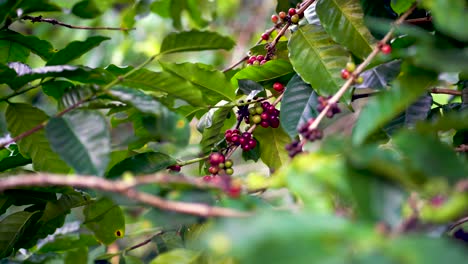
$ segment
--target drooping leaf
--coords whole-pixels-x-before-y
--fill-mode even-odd
[[[44,131],[40,130],[31,135],[22,139],[17,143],[21,154],[29,156],[32,160],[34,169],[40,171],[44,171],[60,173],[65,173],[69,171],[68,167],[65,163],[51,148]],[[13,137],[32,129],[36,126],[47,120],[48,116],[40,110],[28,104],[20,103],[16,103],[12,104],[9,104],[6,111],[6,117],[8,129]]]
[[[304,82],[299,75],[295,75],[287,85],[284,94],[281,105],[281,112],[280,119],[282,126],[291,138],[294,138],[298,133],[298,129],[299,125],[303,119],[307,120],[318,115],[316,108],[318,96],[309,84]]]
[[[50,43],[44,40],[39,39],[35,36],[27,36],[23,35],[11,30],[0,30],[0,40],[4,40],[12,42],[22,46],[28,49],[35,54],[39,56],[46,61],[50,59],[54,53],[54,49]]]
[[[359,0],[331,0],[329,1],[319,1],[316,7],[316,11],[324,28],[330,35],[333,40],[349,49],[355,55],[363,59],[367,57],[371,52],[376,41],[371,34],[365,25],[363,20],[364,14],[360,5]]]
[[[229,50],[234,47],[235,43],[233,40],[228,37],[222,36],[215,32],[203,31],[191,30],[193,31],[187,31],[175,33],[172,33],[165,37],[161,45],[160,53],[165,54],[179,52],[194,51],[209,50],[220,49]]]
[[[78,58],[92,49],[100,45],[103,41],[111,39],[107,37],[97,36],[93,36],[83,41],[74,41],[70,43],[63,49],[54,54],[50,60],[45,64],[49,66],[52,65],[63,65],[69,63],[69,62]]]
[[[36,214],[33,212],[20,211],[12,214],[3,219],[0,223],[0,258],[4,258],[9,256],[13,252],[15,244],[22,235],[24,231],[28,224],[28,221]]]
[[[272,60],[262,65],[258,66],[250,66],[241,70],[234,75],[231,80],[231,84],[235,87],[239,86],[238,85],[238,80],[245,79],[257,82],[261,82],[273,80],[293,73],[293,69],[291,65],[288,61],[279,59],[277,60]]]
[[[121,101],[133,106],[140,111],[144,113],[159,115],[163,114],[163,108],[167,108],[164,106],[154,98],[137,89],[127,88],[129,87],[116,86],[118,87],[113,87],[107,92],[112,96],[116,98]]]
[[[123,212],[119,205],[110,199],[105,197],[103,197],[88,205],[84,208],[83,212],[85,216],[85,223],[86,227],[92,230],[98,240],[102,243],[107,245],[115,241],[116,239],[121,238],[125,235],[125,221]]]
[[[191,63],[175,64],[159,61],[164,70],[185,80],[200,89],[206,101],[211,104],[214,104],[222,100],[235,101],[235,96],[234,89],[227,80],[223,73],[212,68],[210,66],[198,63],[194,64]]]
[[[111,147],[110,136],[110,130],[104,117],[98,112],[87,110],[79,110],[70,112],[61,117],[54,117],[46,125],[46,134],[51,144],[52,149],[61,156],[63,160],[67,162],[77,173],[87,175],[93,175],[102,176],[106,170],[109,159],[109,155]]]
[[[285,148],[286,144],[290,143],[290,139],[288,135],[281,126],[278,128],[264,128],[260,127],[254,131],[254,137],[258,140],[260,147],[261,158],[264,163],[273,171],[278,169],[289,161],[289,156]]]
[[[199,123],[204,123],[202,131],[202,139],[200,143],[202,148],[202,153],[209,153],[212,147],[216,145],[219,141],[223,139],[224,135],[224,131],[221,131],[224,126],[225,126],[225,122],[227,117],[232,111],[232,107],[223,107],[216,109],[212,109],[203,116]]]
[[[176,163],[175,159],[163,153],[157,152],[147,152],[138,154],[123,160],[110,169],[106,177],[109,178],[115,178],[121,176],[124,172],[129,172],[135,175],[153,173],[165,169],[170,166]]]
[[[311,84],[315,89],[319,95],[330,95],[336,93],[345,81],[340,77],[340,72],[349,60],[349,54],[339,45],[334,43],[322,27],[315,25],[307,25],[298,29],[289,40],[290,59],[294,68],[304,81]],[[345,101],[350,99],[349,94],[345,94]]]
[[[399,77],[392,83],[392,87],[389,91],[383,92],[379,95],[369,100],[369,101],[362,111],[354,128],[352,137],[355,144],[361,144],[367,137],[404,110],[409,105],[422,95],[428,87],[436,82],[436,76],[431,72],[424,71],[424,70],[411,67],[404,67]]]
[[[393,142],[407,159],[409,161],[409,165],[413,170],[417,170],[429,177],[444,177],[452,182],[457,182],[458,180],[465,179],[468,174],[468,163],[462,160],[451,147],[443,143],[438,139],[432,136],[428,135],[419,134],[415,132],[404,131],[394,137]]]

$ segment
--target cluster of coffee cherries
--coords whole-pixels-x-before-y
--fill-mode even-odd
[[[280,112],[275,106],[266,101],[261,103],[257,103],[248,109],[249,113],[248,120],[244,120],[249,124],[256,124],[266,128],[270,127],[274,128],[278,128],[280,124],[279,116]]]
[[[203,177],[203,181],[210,183],[222,189],[229,197],[234,198],[238,198],[240,195],[242,190],[242,186],[240,181],[236,179],[232,179],[232,178],[226,175],[207,175]]]
[[[249,65],[261,65],[265,64],[265,63],[270,60],[265,56],[263,55],[253,55],[248,58],[247,63]]]
[[[296,9],[294,8],[290,8],[287,13],[283,11],[279,12],[278,15],[275,14],[271,16],[271,21],[275,24],[281,24],[286,22],[290,22],[294,24],[297,24],[302,17],[303,19],[304,14],[302,13],[298,14]]]
[[[221,172],[220,171],[224,170],[225,175],[231,175],[235,172],[232,168],[233,164],[233,161],[229,159],[226,160],[224,155],[218,152],[213,152],[209,157],[209,161],[210,167],[208,168],[208,172],[212,175],[216,175]]]
[[[331,118],[336,114],[340,113],[341,111],[337,103],[336,102],[332,104],[331,103],[327,113],[326,111],[326,116],[329,118]],[[321,96],[319,97],[318,98],[318,103],[317,110],[318,112],[322,112],[329,103],[328,100],[332,97],[328,97],[326,98]]]
[[[341,72],[341,78],[345,79],[345,80],[350,78],[352,74],[355,70],[356,69],[356,65],[352,62],[348,62],[346,65],[346,66]],[[364,80],[362,76],[357,76],[359,77],[355,78],[354,83],[360,84],[363,83]]]
[[[242,133],[237,129],[232,129],[234,130],[229,130],[225,131],[225,138],[228,143],[241,147],[243,151],[248,151],[254,149],[257,145],[257,141],[253,138],[252,133],[248,132],[247,131]]]
[[[323,132],[317,128],[311,129],[310,127],[315,120],[314,118],[311,118],[299,128],[299,133],[306,139],[311,142],[322,139],[323,135]]]
[[[295,156],[300,153],[302,153],[302,146],[300,141],[299,140],[295,140],[291,143],[286,145],[285,148],[288,152],[289,157],[293,158]]]

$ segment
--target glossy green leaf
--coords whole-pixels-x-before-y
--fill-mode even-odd
[[[277,170],[283,165],[289,162],[289,156],[285,148],[286,144],[290,144],[290,139],[282,127],[276,128],[264,128],[260,127],[253,132],[254,136],[260,144],[260,148],[261,158],[264,163],[273,171]]]
[[[6,63],[14,61],[19,62],[25,62],[28,58],[30,53],[29,49],[15,42],[14,42],[7,40],[0,40],[0,63]]]
[[[233,48],[235,44],[233,40],[228,37],[226,37],[214,32],[192,30],[188,31],[168,34],[163,40],[160,51],[161,54],[166,54],[170,53],[192,51],[211,50],[220,49],[229,50]]]
[[[103,41],[111,39],[107,37],[97,36],[93,36],[83,41],[75,41],[71,42],[63,49],[54,54],[52,58],[48,60],[46,65],[50,66],[51,65],[61,65],[66,64],[73,60],[77,59],[92,49],[100,45]]]
[[[0,64],[0,83],[5,83],[16,77],[16,71],[7,66],[2,64]]]
[[[400,75],[392,84],[392,88],[388,91],[384,92],[373,98],[372,97],[362,111],[353,130],[353,134],[352,139],[355,144],[360,144],[366,140],[366,138],[404,110],[407,106],[419,98],[426,90],[428,88],[435,83],[436,77],[433,73],[410,67],[404,67]]]
[[[9,41],[13,43],[16,43],[28,49],[35,54],[39,56],[46,61],[50,59],[54,53],[54,49],[50,43],[44,40],[39,39],[35,36],[26,36],[10,30],[0,30],[0,40],[4,40]]]
[[[281,105],[281,113],[280,117],[281,125],[291,138],[294,138],[298,133],[298,127],[302,120],[307,120],[318,115],[316,108],[318,95],[314,91],[311,86],[303,81],[299,75],[295,75],[287,85],[284,94]]]
[[[251,80],[245,80],[241,79],[239,80],[238,81],[239,89],[243,94],[248,95],[252,92],[260,92],[264,90],[263,86]]]
[[[70,82],[66,81],[59,80],[55,80],[53,81],[47,82],[42,85],[42,91],[47,95],[52,97],[57,100],[59,100],[67,91],[68,90],[74,87],[74,84]]]
[[[61,117],[53,117],[46,125],[46,134],[51,144],[52,149],[57,153],[79,174],[103,176],[109,161],[109,155],[111,147],[110,136],[110,130],[106,120],[99,112],[88,110],[80,110],[70,112]]]
[[[468,20],[468,15],[466,12],[467,5],[466,1],[462,0],[453,0],[449,1],[441,0],[424,0],[423,5],[429,9],[434,19],[434,23],[435,27],[446,34],[451,36],[462,41],[468,41],[468,34],[466,30],[466,23],[464,22]]]
[[[11,145],[7,148],[9,149],[4,149],[0,151],[0,152],[5,153],[6,153],[6,156],[0,159],[0,172],[13,168],[26,165],[31,163],[33,161],[30,159],[25,157],[19,153],[17,145]]]
[[[116,98],[120,101],[124,102],[134,107],[140,111],[144,113],[159,115],[163,114],[163,110],[164,106],[154,98],[137,89],[128,88],[128,87],[117,86],[110,89],[108,92],[110,95]]]
[[[202,148],[202,153],[209,153],[214,146],[224,138],[224,131],[221,130],[225,126],[225,122],[228,116],[232,111],[232,107],[222,107],[217,109],[212,109],[201,118],[200,123],[204,122],[204,126],[202,132],[202,139],[200,143]]]
[[[419,171],[429,177],[444,177],[452,182],[456,182],[462,179],[465,179],[468,174],[468,164],[465,160],[461,159],[451,147],[432,136],[419,134],[415,132],[406,131],[400,133],[394,137],[393,141],[402,154],[407,160],[411,169]]]
[[[65,162],[54,152],[52,150],[43,130],[39,130],[31,135],[17,142],[21,154],[29,156],[32,160],[34,169],[40,171],[44,171],[60,173],[65,173],[69,171],[69,169]],[[36,126],[47,120],[48,116],[40,110],[28,104],[20,103],[13,104],[9,104],[6,111],[6,118],[9,130],[12,136],[16,136],[32,129]]]
[[[160,255],[150,262],[150,264],[170,264],[174,263],[187,264],[194,264],[199,263],[198,261],[201,255],[201,252],[185,249],[175,249],[168,252],[164,253]]]
[[[345,82],[341,77],[341,71],[349,60],[349,54],[344,48],[334,42],[327,34],[322,27],[314,25],[307,25],[300,28],[294,33],[289,42],[290,58],[294,68],[304,81],[312,85],[319,95],[330,95],[336,93]],[[350,99],[349,93],[344,95],[346,100]]]
[[[94,0],[82,0],[74,5],[71,11],[75,15],[81,18],[89,19],[94,18],[101,15],[103,12],[99,9]]]
[[[392,0],[391,3],[391,7],[396,13],[401,15],[403,13],[407,11],[408,9],[412,7],[413,3],[417,2],[414,0]]]
[[[274,80],[281,77],[286,76],[294,72],[293,68],[289,62],[285,60],[271,60],[264,64],[259,66],[250,66],[243,69],[238,72],[232,77],[231,82],[234,87],[238,87],[238,80],[245,79],[257,82],[261,82]]]
[[[16,242],[20,238],[28,224],[29,220],[36,214],[32,212],[21,211],[12,214],[3,219],[0,223],[0,258],[4,258],[9,256],[16,248],[14,247]]]
[[[148,91],[164,92],[172,96],[183,100],[194,106],[206,106],[206,102],[205,102],[201,91],[191,83],[184,79],[168,72],[155,72],[144,69],[140,69],[126,78],[121,83],[122,85],[133,88],[137,88]],[[118,69],[116,66],[106,69],[115,74],[122,74],[122,71],[127,71],[130,69]]]
[[[102,243],[107,245],[112,243],[117,239],[124,237],[125,233],[125,221],[123,212],[121,208],[115,202],[108,198],[104,197],[99,199],[92,203],[88,205],[84,208],[83,212],[85,216],[85,223],[86,227],[92,230],[98,240]]]
[[[159,62],[165,71],[182,78],[201,90],[205,100],[210,104],[215,104],[221,100],[235,101],[235,91],[226,78],[224,74],[208,65],[197,63],[196,64],[188,63],[179,64],[167,63],[161,61]]]
[[[363,21],[364,14],[360,5],[359,0],[331,0],[327,1],[319,1],[316,6],[316,11],[324,28],[330,35],[334,41],[344,46],[357,56],[363,59],[367,57],[371,52],[376,41],[367,28]]]
[[[124,172],[129,172],[135,175],[146,174],[153,173],[167,168],[167,167],[175,164],[176,160],[169,156],[163,153],[157,152],[148,152],[144,153],[141,153],[128,158],[116,164],[108,173],[107,178],[115,178],[121,176]]]

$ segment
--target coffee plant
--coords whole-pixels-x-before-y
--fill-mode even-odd
[[[468,0],[336,0],[220,1],[198,0],[4,0],[0,2],[0,133],[0,263],[9,263],[323,263],[465,263],[468,256],[468,35]]]

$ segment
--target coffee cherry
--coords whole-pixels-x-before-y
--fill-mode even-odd
[[[213,175],[217,174],[219,172],[219,168],[214,166],[210,166],[212,167],[209,167],[208,172]]]
[[[227,159],[229,160],[226,160],[224,164],[225,166],[225,168],[231,168],[233,165],[233,161],[231,159]]]
[[[225,161],[225,158],[223,154],[217,152],[213,152],[209,157],[209,163],[213,166],[217,166]]]
[[[266,63],[268,61],[266,60],[262,60],[261,62],[260,60],[260,65],[262,65]]]
[[[276,15],[272,15],[271,17],[271,21],[275,24],[278,23],[279,19],[280,18]]]
[[[260,65],[260,61],[257,60],[253,62],[252,65]]]
[[[296,9],[295,8],[291,8],[288,10],[288,14],[291,16],[294,16],[296,13]]]
[[[255,56],[251,56],[250,58],[249,56],[248,63],[249,64],[253,64],[257,59],[257,57]]]
[[[350,76],[350,72],[348,70],[344,69],[341,71],[341,77],[344,79],[348,79]]]
[[[384,54],[390,54],[392,50],[391,46],[387,44],[383,44],[380,48],[381,52]]]
[[[176,165],[169,166],[168,169],[172,171],[179,172],[181,171],[181,166],[176,164]]]
[[[234,171],[232,168],[226,168],[225,171],[226,174],[229,175],[233,175]]]
[[[280,13],[278,14],[280,19],[284,20],[287,16],[287,15],[284,11],[280,11],[282,12],[278,12]]]
[[[364,78],[361,76],[359,76],[359,77],[355,79],[355,83],[360,84],[362,84],[364,82]]]
[[[202,179],[204,180],[202,181],[209,182],[213,179],[213,176],[211,175],[205,175]]]
[[[235,144],[235,145],[239,145],[240,143],[240,139],[241,137],[237,134],[233,135],[232,134],[231,141],[231,142]]]
[[[284,85],[278,82],[275,82],[273,85],[273,89],[278,92],[282,92],[284,89]]]
[[[261,115],[256,115],[252,116],[252,123],[257,124],[259,124],[262,120],[260,116]]]
[[[262,114],[264,110],[263,109],[261,106],[257,106],[255,107],[256,113],[257,114]]]
[[[280,124],[280,122],[278,118],[276,117],[272,119],[271,118],[269,123],[272,128],[278,128]]]
[[[266,41],[267,40],[269,39],[269,34],[267,33],[263,33],[261,36],[262,39]]]
[[[265,121],[269,119],[269,114],[266,112],[264,112],[260,115],[261,119],[261,120]]]
[[[263,121],[259,124],[263,127],[266,128],[270,126],[269,122],[267,121]]]
[[[248,109],[250,115],[255,115],[257,113],[255,108],[253,107],[252,107]]]
[[[355,63],[351,62],[348,62],[346,65],[345,69],[349,72],[352,73],[350,72],[355,72],[353,71],[357,68],[356,67]]]
[[[296,24],[298,23],[300,19],[299,17],[300,16],[296,14],[292,16],[291,19],[291,23]]]
[[[256,57],[257,61],[260,61],[258,62],[265,60],[265,56],[261,55],[259,55]]]
[[[227,191],[227,195],[232,198],[238,198],[240,196],[241,190],[241,186],[239,185],[235,185],[237,186],[230,186]]]

